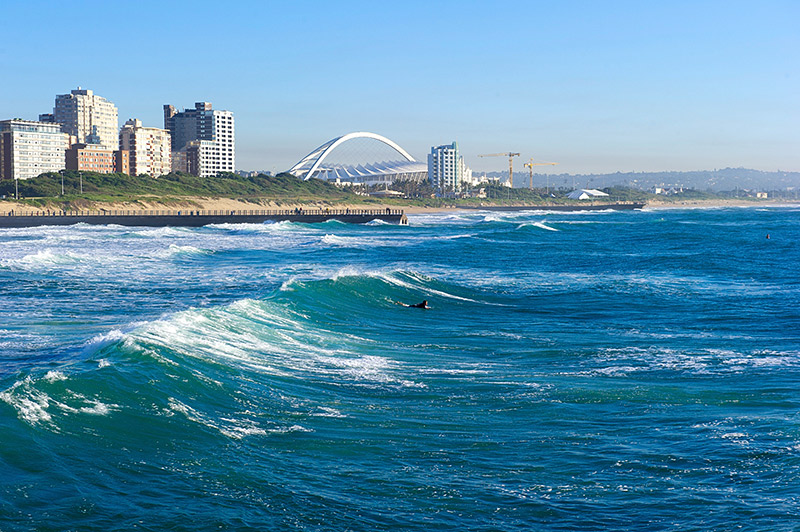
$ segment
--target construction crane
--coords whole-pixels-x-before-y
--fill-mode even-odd
[[[529,162],[524,164],[525,167],[529,168],[530,174],[530,180],[529,187],[532,191],[533,187],[533,167],[536,166],[555,165],[559,164],[555,162],[538,162],[534,163],[534,159],[532,157]]]
[[[520,153],[515,153],[509,152],[507,153],[500,153],[479,155],[479,157],[507,156],[509,159],[509,184],[512,189],[513,187],[513,156],[520,156]]]

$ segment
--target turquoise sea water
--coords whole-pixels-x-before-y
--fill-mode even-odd
[[[583,213],[459,213],[410,216],[411,225],[279,224],[156,229],[85,226],[0,231],[0,530],[519,530],[800,530],[800,208],[769,208]],[[424,300],[434,308],[421,311],[396,305]]]

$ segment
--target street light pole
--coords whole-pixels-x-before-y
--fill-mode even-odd
[[[19,200],[18,181],[19,180],[16,176],[15,179],[15,199],[18,200]]]

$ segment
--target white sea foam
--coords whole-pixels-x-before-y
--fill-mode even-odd
[[[109,414],[114,408],[118,408],[118,405],[111,405],[103,403],[97,400],[89,400],[88,402],[89,406],[84,406],[80,408],[80,412],[86,414],[104,416]]]
[[[111,343],[119,341],[125,338],[125,334],[119,329],[113,329],[111,331],[97,335],[86,341],[83,345],[87,346],[100,347]]]
[[[313,430],[296,424],[286,427],[281,427],[269,430],[269,432],[275,434],[284,434],[294,432],[313,432]]]
[[[269,221],[264,223],[247,223],[235,224],[231,223],[213,224],[206,226],[207,228],[236,232],[267,233],[268,234],[276,233],[299,232],[307,232],[307,228],[300,224],[288,221],[269,222]]]
[[[321,238],[321,242],[327,244],[343,247],[361,247],[365,242],[364,240],[354,237],[348,237],[340,236],[332,234],[326,234]]]
[[[475,302],[477,301],[470,298],[464,297],[438,290],[426,285],[431,280],[411,272],[407,272],[412,279],[414,278],[420,283],[416,284],[401,279],[393,273],[384,273],[376,275],[386,282],[393,285],[420,292],[428,293],[451,299],[464,301]]]
[[[210,428],[229,438],[233,439],[240,440],[248,436],[259,435],[265,435],[273,431],[268,431],[258,425],[255,421],[248,419],[238,419],[227,417],[222,417],[217,421],[213,420],[211,416],[202,413],[188,405],[174,398],[169,398],[166,415],[182,414],[188,420]]]
[[[47,382],[53,383],[54,382],[67,380],[67,377],[60,371],[52,370],[47,372],[44,378]]]
[[[747,434],[740,432],[729,432],[731,433],[726,433],[721,435],[720,437],[726,439],[737,440],[747,438]]]
[[[459,213],[442,213],[420,214],[408,214],[409,226],[419,227],[444,225],[475,224],[482,220],[482,216],[474,214],[471,215],[461,210]]]
[[[85,414],[99,416],[105,416],[120,406],[114,404],[108,404],[96,398],[88,398],[81,394],[68,389],[64,390],[51,389],[49,394],[40,389],[41,385],[49,386],[55,383],[68,380],[67,376],[62,372],[57,370],[51,370],[39,379],[29,376],[22,380],[15,383],[10,389],[0,393],[0,399],[17,410],[18,416],[21,420],[31,425],[46,423],[49,429],[59,431],[55,416],[60,412],[68,414]]]
[[[631,373],[642,370],[642,367],[629,366],[608,366],[610,367],[599,368],[591,371],[590,373],[613,377],[627,376],[630,372]]]
[[[31,389],[27,386],[22,390],[17,389],[24,383],[18,382],[8,391],[0,392],[0,399],[14,408],[17,412],[20,419],[32,425],[36,425],[42,422],[48,422],[52,421],[52,417],[48,410],[50,403],[50,398],[47,394]]]
[[[384,385],[420,386],[405,376],[398,366],[389,358],[372,355],[362,355],[364,348],[375,342],[351,334],[329,331],[308,321],[307,317],[292,312],[281,305],[269,302],[244,299],[225,307],[181,312],[163,320],[157,320],[131,331],[126,339],[142,352],[167,363],[181,365],[181,357],[190,357],[214,363],[246,368],[250,371],[283,377],[290,376],[304,378],[308,375],[321,375],[340,383],[360,381]],[[173,353],[166,359],[166,352]]]
[[[23,266],[52,266],[77,264],[87,260],[89,257],[80,254],[67,251],[60,252],[56,252],[48,248],[35,253],[26,255],[19,259],[7,261],[8,263]]]
[[[630,371],[660,371],[664,370],[700,374],[718,374],[744,371],[745,367],[800,367],[800,353],[794,352],[758,351],[747,353],[723,349],[705,349],[689,352],[666,348],[652,347],[650,348],[638,348],[606,349],[598,353],[597,361],[601,363],[613,362],[612,366],[587,370],[583,374],[591,373],[600,374],[614,372],[616,367],[621,369],[620,375]]]
[[[317,359],[323,363],[343,370],[343,374],[348,375],[356,379],[371,380],[381,382],[390,382],[391,380],[386,370],[392,367],[392,363],[387,359],[383,357],[368,355],[354,358],[348,357],[341,357],[321,356]]]
[[[213,253],[212,251],[198,248],[190,245],[185,245],[181,246],[174,244],[170,244],[169,248],[158,254],[158,256],[165,257],[203,255],[209,255]]]
[[[316,417],[344,418],[348,417],[340,411],[334,408],[328,407],[319,407],[317,411],[311,413],[310,415]]]
[[[163,238],[186,237],[191,230],[186,228],[172,227],[159,227],[159,228],[139,230],[134,231],[130,234],[151,238]]]

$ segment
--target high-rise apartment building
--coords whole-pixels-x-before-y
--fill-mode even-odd
[[[129,119],[120,130],[119,137],[120,151],[129,151],[129,159],[130,175],[137,175],[145,174],[156,177],[170,173],[171,169],[171,136],[169,132],[163,129],[142,126],[141,120]]]
[[[61,170],[65,168],[65,153],[69,145],[69,135],[62,132],[58,124],[13,119],[0,122],[0,179],[26,179],[34,177],[46,172],[52,172]]]
[[[456,192],[461,190],[463,186],[472,180],[472,171],[466,165],[462,156],[460,155],[457,142],[451,144],[431,148],[431,152],[428,156],[428,177],[432,184],[441,191],[445,191]]]
[[[186,109],[180,113],[173,105],[164,105],[164,126],[172,135],[173,166],[173,170],[188,172],[203,177],[214,176],[221,172],[233,172],[235,168],[235,136],[234,119],[232,111],[214,110],[209,102],[196,102],[194,109]]]
[[[113,151],[118,149],[118,111],[114,104],[101,96],[95,95],[93,91],[79,88],[67,94],[56,96],[53,115],[41,115],[42,119],[60,124],[63,132],[76,137],[77,143],[98,144],[105,148]]]

